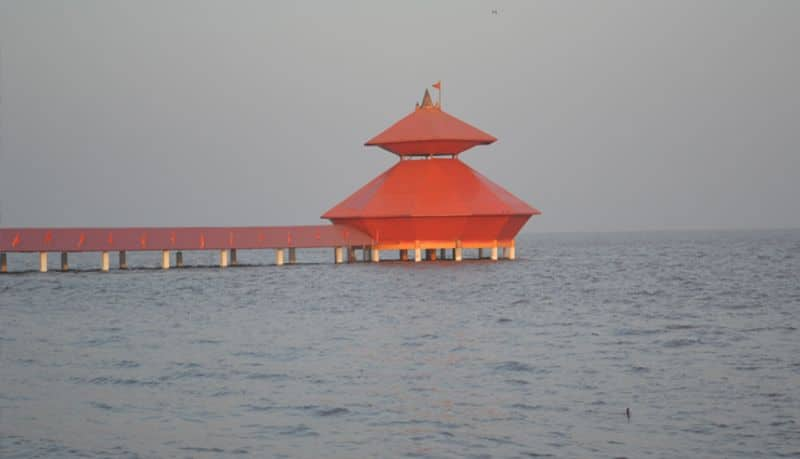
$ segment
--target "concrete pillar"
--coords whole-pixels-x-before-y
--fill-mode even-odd
[[[284,263],[284,249],[276,249],[275,252],[275,262],[277,266],[282,266]]]
[[[288,249],[288,253],[289,263],[291,264],[295,264],[296,262],[296,248],[290,248]]]
[[[110,258],[109,253],[108,251],[104,251],[102,252],[101,253],[101,271],[106,272],[108,272],[110,267]]]
[[[483,250],[484,249],[480,248],[478,250],[478,259],[482,259],[483,257]]]
[[[371,261],[375,263],[379,262],[380,260],[380,253],[378,249],[374,247],[372,247],[370,251],[371,251]]]
[[[61,271],[64,272],[69,271],[68,254],[67,252],[61,252]]]
[[[119,251],[119,268],[120,270],[124,270],[128,269],[127,259],[126,255],[126,251]]]
[[[334,255],[335,263],[339,264],[343,263],[343,256],[344,248],[342,247],[335,247],[334,251]]]
[[[183,268],[184,266],[183,254],[182,251],[177,251],[176,254],[176,267],[179,268]]]
[[[347,249],[348,257],[347,261],[349,262],[347,263],[353,263],[357,261],[356,254],[356,250],[353,246],[348,246]]]
[[[47,272],[48,268],[47,261],[47,256],[48,256],[47,252],[39,252],[39,266],[40,264],[39,271],[43,273]]]
[[[495,242],[491,249],[491,260],[496,261],[498,260],[498,247],[496,241]]]
[[[162,250],[161,257],[161,268],[166,270],[170,268],[170,251],[168,250]]]
[[[456,247],[454,250],[454,260],[457,262],[461,262],[463,258],[463,249],[460,247]]]
[[[219,262],[220,268],[224,268],[228,267],[229,263],[228,255],[228,250],[226,249],[221,249],[219,253]]]
[[[0,273],[6,273],[8,272],[7,261],[7,254],[5,253],[0,253]]]
[[[418,246],[413,250],[415,250],[415,254],[414,259],[415,262],[420,262],[422,259],[422,252],[420,247]]]
[[[231,249],[230,250],[230,263],[233,267],[234,266],[238,265],[237,253],[237,249],[233,248]]]
[[[409,250],[407,249],[400,249],[399,254],[400,260],[403,261],[408,261],[409,259]]]
[[[512,240],[511,243],[510,247],[508,247],[507,252],[507,258],[510,260],[515,260],[516,257],[515,252],[515,240]]]

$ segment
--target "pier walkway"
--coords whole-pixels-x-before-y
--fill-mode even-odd
[[[315,225],[311,226],[232,227],[144,227],[122,228],[0,228],[0,272],[8,272],[7,253],[23,252],[39,254],[39,271],[47,272],[47,258],[49,252],[61,252],[61,268],[65,271],[69,269],[68,254],[72,252],[100,252],[100,269],[107,272],[110,267],[109,252],[119,252],[119,269],[127,269],[126,253],[130,251],[161,251],[161,267],[167,270],[170,266],[170,251],[176,251],[176,266],[181,267],[183,263],[182,251],[218,250],[221,268],[236,263],[237,249],[274,249],[276,264],[283,265],[286,257],[284,251],[288,251],[288,263],[296,261],[295,248],[333,248],[335,263],[344,263],[344,253],[347,249],[348,261],[354,261],[355,249],[370,250],[373,242],[369,236],[353,228],[341,225]]]

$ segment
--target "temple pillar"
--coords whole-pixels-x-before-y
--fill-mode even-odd
[[[278,266],[282,266],[284,263],[284,249],[276,249],[275,252],[275,264]]]
[[[119,263],[119,268],[120,270],[124,270],[128,269],[127,259],[126,255],[126,251],[119,251],[119,259],[118,257]]]
[[[47,272],[48,268],[47,261],[47,256],[48,256],[47,252],[39,252],[39,271],[43,273]]]
[[[296,262],[296,248],[293,247],[288,249],[288,252],[289,264],[295,264]]]
[[[511,260],[515,260],[516,256],[515,251],[515,240],[511,240],[511,244],[507,249],[507,259]]]
[[[225,268],[229,266],[229,253],[227,249],[221,249],[219,253],[219,264],[220,268]]]
[[[61,252],[61,271],[64,272],[69,271],[68,254],[67,252]]]
[[[419,241],[415,241],[415,252],[414,261],[419,263],[422,259],[422,255],[420,246]]]
[[[491,249],[491,260],[493,261],[497,261],[498,259],[498,248],[497,243],[495,240]]]
[[[105,251],[101,252],[101,271],[104,272],[108,272],[110,268],[110,255],[108,251]]]
[[[176,254],[176,267],[179,268],[183,268],[184,266],[183,254],[182,251],[177,251]]]
[[[379,262],[380,260],[380,253],[379,249],[373,246],[371,249],[371,261],[375,263]]]
[[[170,251],[168,250],[162,250],[161,257],[161,268],[165,270],[170,268]]]
[[[456,262],[461,262],[463,257],[463,250],[461,246],[461,241],[459,240],[457,241],[456,242],[456,246],[454,250],[454,253],[453,257]]]
[[[339,264],[343,263],[343,251],[344,253],[343,247],[335,247],[334,252],[334,256],[335,264]]]
[[[237,250],[238,249],[233,248],[231,249],[230,250],[230,263],[233,267],[234,266],[238,265]]]

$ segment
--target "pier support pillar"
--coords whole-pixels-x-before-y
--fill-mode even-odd
[[[421,262],[422,258],[422,253],[421,248],[417,245],[414,250],[415,250],[414,261],[417,262]]]
[[[176,267],[179,268],[183,268],[184,266],[183,255],[182,251],[177,251],[176,254]]]
[[[399,256],[401,261],[408,261],[409,259],[409,250],[407,249],[400,249],[399,252]]]
[[[515,260],[516,256],[515,251],[515,242],[513,239],[510,246],[506,249],[506,255],[508,260]]]
[[[228,250],[226,249],[221,249],[219,253],[219,262],[220,268],[224,268],[228,267],[229,263],[228,255]]]
[[[47,257],[48,256],[47,252],[39,252],[39,271],[43,273],[47,272],[48,268]]]
[[[357,261],[356,253],[356,249],[352,246],[348,246],[347,248],[348,260],[347,258],[348,263],[353,263]]]
[[[168,250],[162,250],[161,257],[161,268],[166,270],[170,268],[170,251]]]
[[[335,247],[334,252],[334,256],[335,264],[342,264],[344,259],[343,255],[344,249],[343,247]]]
[[[491,249],[491,260],[493,261],[497,261],[498,259],[498,247],[496,242],[495,242]]]
[[[119,269],[122,270],[127,270],[128,268],[126,253],[126,251],[119,251]]]
[[[108,272],[110,268],[110,255],[108,251],[105,251],[101,252],[101,271],[104,272]]]
[[[370,251],[371,253],[371,261],[377,264],[380,260],[380,252],[377,248],[373,247],[372,247]]]
[[[230,265],[233,266],[238,266],[237,249],[233,248],[231,249],[230,250]]]
[[[288,251],[289,264],[295,264],[296,262],[296,248],[289,248]]]
[[[479,248],[478,251],[478,259],[483,259],[483,248]]]
[[[282,266],[284,263],[284,249],[276,249],[275,252],[275,264],[278,266]]]
[[[461,262],[463,257],[463,251],[461,245],[461,241],[459,240],[460,241],[456,241],[456,248],[454,249],[454,253],[453,257],[456,262]]]
[[[0,273],[6,273],[8,272],[7,261],[7,254],[5,253],[0,253]]]
[[[68,254],[67,252],[61,252],[61,271],[64,272],[69,271]]]

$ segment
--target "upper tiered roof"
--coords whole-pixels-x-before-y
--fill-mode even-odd
[[[419,156],[456,155],[474,146],[490,144],[498,139],[444,112],[439,104],[433,104],[429,93],[426,89],[423,99],[422,104],[418,104],[416,110],[364,144],[368,146],[378,146],[400,156]]]

